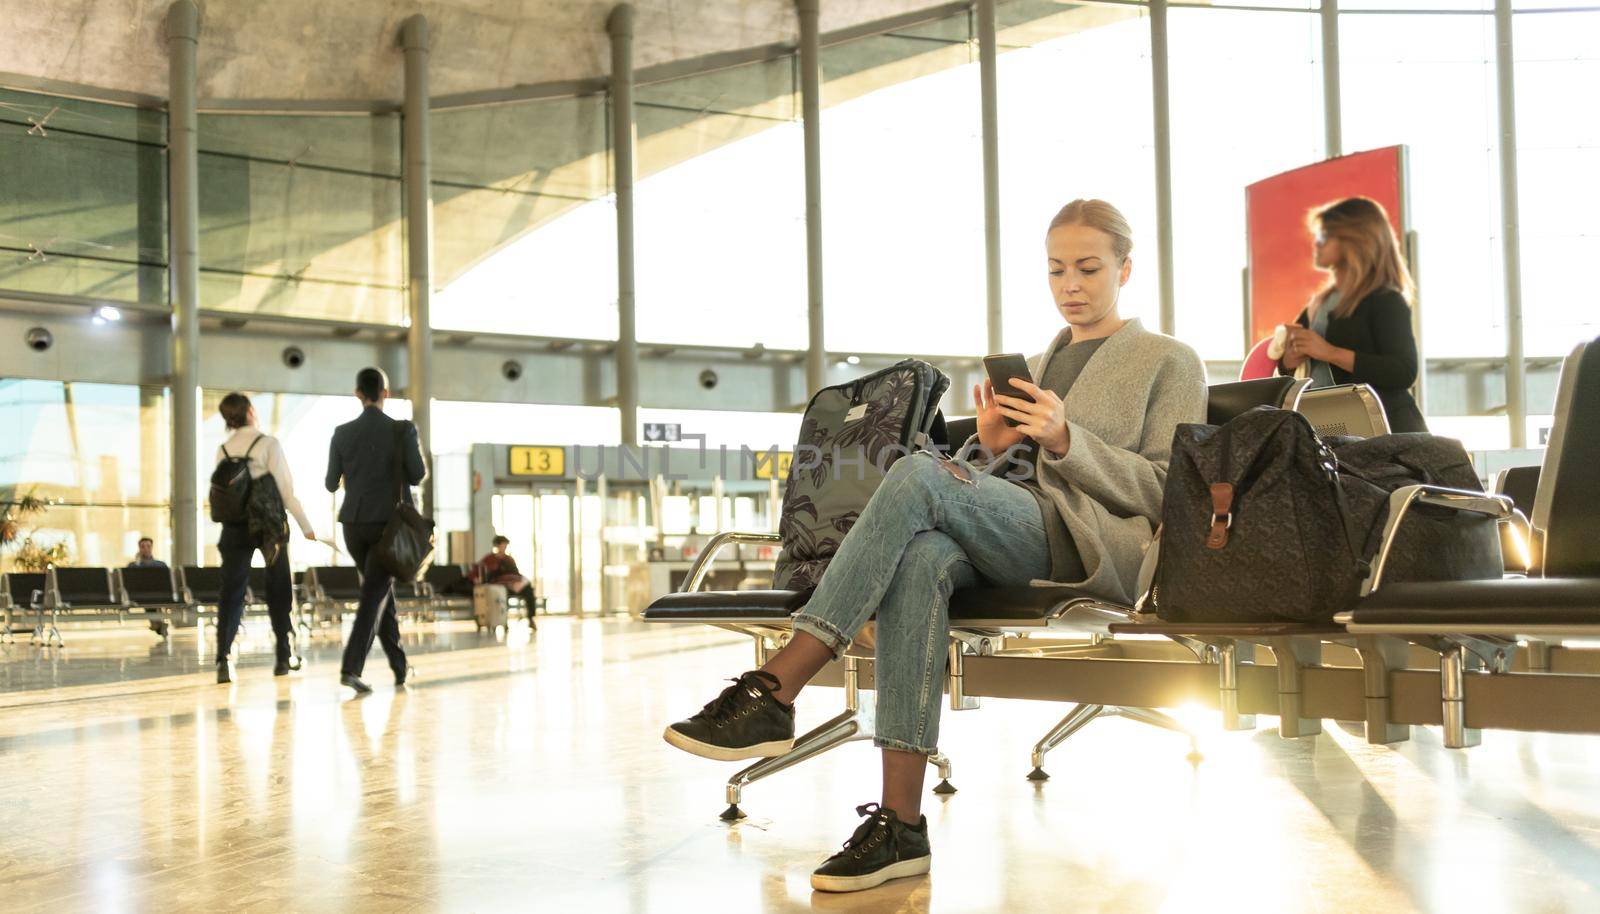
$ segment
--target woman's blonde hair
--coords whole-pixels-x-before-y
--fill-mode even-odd
[[[1387,289],[1398,291],[1409,303],[1413,295],[1413,282],[1384,207],[1376,201],[1363,197],[1353,197],[1313,210],[1307,220],[1310,229],[1326,238],[1340,241],[1340,265],[1347,285],[1331,317],[1345,318],[1372,292]],[[1319,308],[1335,288],[1335,279],[1331,281],[1312,298]]]
[[[1101,231],[1111,237],[1113,252],[1119,262],[1126,261],[1133,247],[1131,229],[1125,217],[1116,207],[1105,201],[1097,199],[1076,199],[1062,208],[1050,222],[1047,232],[1066,225],[1083,225]]]

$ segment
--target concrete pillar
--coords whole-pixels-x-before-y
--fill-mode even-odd
[[[618,278],[618,340],[616,350],[617,391],[620,416],[620,443],[625,446],[638,446],[638,408],[639,401],[634,240],[635,127],[634,118],[634,76],[632,54],[634,11],[632,5],[624,3],[614,8],[608,20],[612,57],[611,91],[613,168],[616,194]]]
[[[404,53],[403,148],[403,182],[407,268],[407,294],[410,325],[408,336],[408,391],[423,453],[432,465],[431,429],[432,351],[431,319],[432,227],[431,172],[429,145],[428,25],[423,15],[414,15],[401,24],[400,41]],[[434,479],[431,472],[421,488],[423,514],[432,515]]]
[[[1323,57],[1323,90],[1325,133],[1325,158],[1333,158],[1342,155],[1342,113],[1339,38],[1339,21],[1338,0],[1321,0],[1321,33]]]
[[[198,7],[190,0],[178,0],[169,7],[165,27],[169,61],[168,148],[169,272],[169,300],[172,313],[172,491],[173,565],[199,563],[198,436],[199,303],[198,276],[198,198],[196,64],[200,19]]]
[[[984,190],[987,320],[987,353],[1000,353],[1003,349],[1003,312],[1000,235],[1000,205],[997,96],[997,48],[995,0],[979,0],[976,7],[980,71],[983,183]]]
[[[1151,41],[1156,205],[1157,209],[1157,250],[1159,274],[1159,319],[1161,333],[1176,335],[1175,311],[1171,158],[1171,141],[1168,74],[1167,23],[1168,0],[1149,0]]]
[[[826,383],[826,360],[824,326],[821,199],[820,126],[821,75],[820,68],[820,0],[795,0],[799,22],[799,62],[802,104],[807,242],[808,342],[806,361],[806,400]]]
[[[1526,411],[1524,351],[1520,270],[1520,242],[1514,83],[1513,18],[1511,0],[1495,0],[1495,19],[1502,226],[1502,242],[1507,344],[1506,399],[1511,448],[1526,447]]]

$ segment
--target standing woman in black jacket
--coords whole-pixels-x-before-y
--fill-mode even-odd
[[[1281,367],[1287,374],[1307,364],[1313,387],[1366,382],[1378,392],[1393,432],[1426,432],[1425,422],[1409,390],[1417,378],[1419,357],[1411,319],[1412,280],[1383,206],[1367,198],[1353,197],[1315,211],[1308,222],[1315,234],[1315,265],[1330,274],[1331,279],[1287,329]]]

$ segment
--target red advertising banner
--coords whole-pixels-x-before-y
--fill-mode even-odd
[[[1406,146],[1393,146],[1335,158],[1281,173],[1249,185],[1246,189],[1248,265],[1249,269],[1249,325],[1252,345],[1241,377],[1258,377],[1270,372],[1270,362],[1262,372],[1265,347],[1277,325],[1292,322],[1314,293],[1327,281],[1327,275],[1313,267],[1313,242],[1305,221],[1312,210],[1348,197],[1365,196],[1385,206],[1398,238],[1405,239],[1409,215],[1405,202]]]

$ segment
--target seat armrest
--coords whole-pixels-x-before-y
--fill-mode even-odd
[[[1364,596],[1380,587],[1390,551],[1400,529],[1413,505],[1419,504],[1482,516],[1500,523],[1511,521],[1517,512],[1509,496],[1419,484],[1400,487],[1390,494],[1388,516],[1377,553],[1367,579],[1360,592]]]
[[[725,546],[742,544],[753,545],[766,545],[781,543],[781,536],[776,533],[764,533],[728,531],[713,536],[696,559],[678,592],[685,593],[698,591],[716,556]]]

